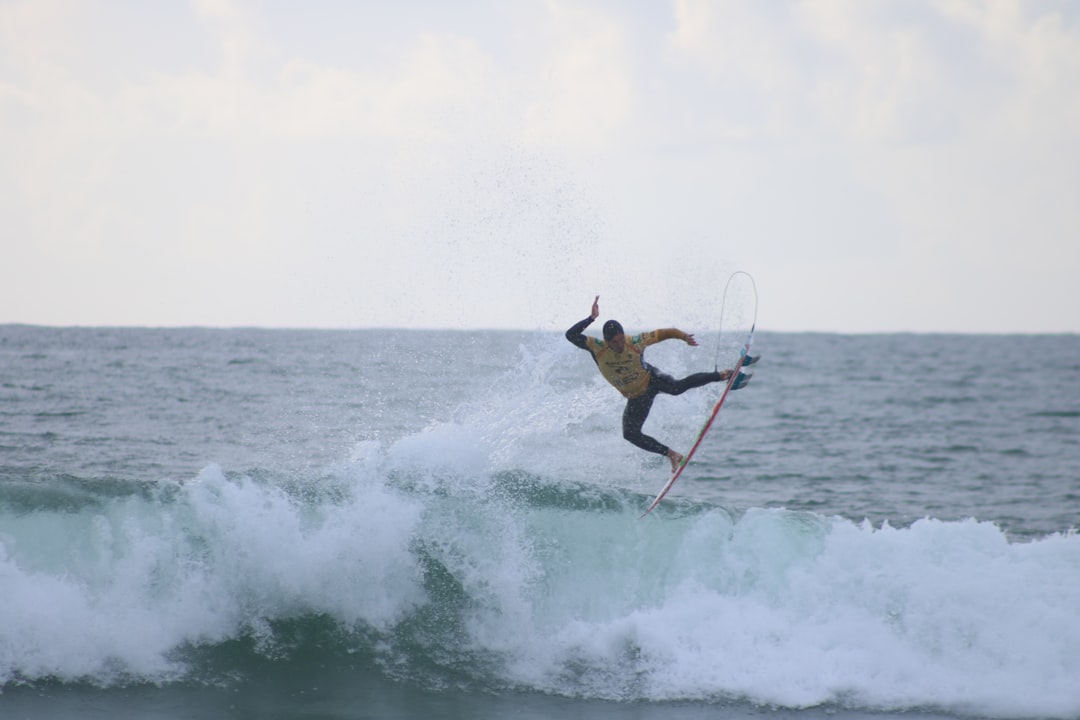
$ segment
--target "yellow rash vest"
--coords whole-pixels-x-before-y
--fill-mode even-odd
[[[616,352],[607,342],[581,334],[585,326],[580,323],[570,330],[577,329],[576,337],[572,339],[569,331],[566,336],[575,344],[590,351],[603,377],[623,395],[629,399],[642,395],[648,387],[650,380],[649,370],[642,357],[643,351],[650,345],[669,339],[687,340],[687,334],[675,328],[665,328],[626,337],[624,352]]]

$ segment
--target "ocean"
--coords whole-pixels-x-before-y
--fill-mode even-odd
[[[621,439],[622,401],[585,354],[555,332],[464,331],[54,328],[0,325],[0,718],[380,718],[549,718],[667,720],[878,718],[1080,718],[1080,372],[1080,335],[775,334],[759,329],[754,348],[763,355],[750,386],[731,395],[693,463],[653,515],[637,517],[666,480],[668,464]],[[645,431],[685,452],[715,400],[718,385],[657,399]],[[707,332],[699,349],[668,341],[646,351],[649,361],[675,376],[713,368]]]

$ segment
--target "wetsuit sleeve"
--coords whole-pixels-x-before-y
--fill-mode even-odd
[[[591,324],[595,320],[590,316],[577,323],[566,331],[565,335],[568,341],[580,348],[588,350],[587,339],[582,331]]]
[[[665,328],[644,333],[634,338],[641,347],[645,347],[668,339],[673,339],[686,340],[688,336],[685,332],[675,328]]]

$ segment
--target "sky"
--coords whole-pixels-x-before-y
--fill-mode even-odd
[[[715,329],[725,280],[738,269],[755,277],[759,330],[859,332],[1080,332],[1080,4],[1069,0],[520,0],[430,1],[294,0],[0,0],[0,323],[107,326],[206,326],[562,329],[587,315],[597,294],[602,317],[618,317],[629,328]]]

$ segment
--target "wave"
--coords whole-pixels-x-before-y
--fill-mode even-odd
[[[273,663],[348,665],[427,687],[457,687],[492,692],[524,690],[574,697],[629,701],[743,701],[790,708],[830,705],[887,710],[938,709],[965,714],[1026,717],[1074,717],[1080,714],[1080,615],[1080,536],[1067,532],[1016,544],[990,522],[922,520],[905,527],[879,526],[803,511],[728,508],[684,500],[665,502],[651,517],[637,520],[648,497],[599,482],[568,481],[521,470],[491,471],[462,428],[449,425],[405,439],[388,448],[362,444],[352,461],[306,476],[260,470],[232,474],[210,465],[190,482],[154,484],[66,477],[47,484],[0,484],[0,687],[29,683],[227,683]]]

